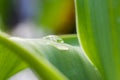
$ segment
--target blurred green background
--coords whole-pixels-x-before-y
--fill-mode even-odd
[[[74,0],[0,0],[0,26],[1,30],[5,32],[10,34],[10,35],[29,38],[41,37],[46,35],[55,34],[59,35],[64,34],[69,34],[76,33],[75,26],[75,15],[74,4]]]

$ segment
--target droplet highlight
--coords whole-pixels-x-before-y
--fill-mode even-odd
[[[69,50],[69,48],[66,43],[65,45],[63,39],[58,36],[52,35],[49,36],[43,37],[44,40],[49,40],[45,43],[52,46],[60,50]]]
[[[43,39],[48,40],[54,42],[60,43],[64,43],[63,39],[58,36],[52,35],[44,37],[43,38]]]

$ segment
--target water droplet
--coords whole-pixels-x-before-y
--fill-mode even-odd
[[[42,38],[53,42],[61,43],[64,43],[63,39],[58,36],[52,35],[48,36]]]
[[[53,44],[51,45],[60,50],[69,50],[68,46],[65,44]]]
[[[58,36],[52,35],[48,36],[42,38],[49,41],[45,43],[49,45],[50,45],[60,50],[69,50],[69,48],[66,43],[65,45],[63,39]]]

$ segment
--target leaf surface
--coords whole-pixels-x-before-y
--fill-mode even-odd
[[[77,30],[81,46],[92,61],[95,64],[102,74],[102,75],[104,78],[104,80],[120,80],[120,75],[119,77],[120,71],[120,40],[119,36],[120,32],[120,23],[119,19],[120,15],[120,9],[119,11],[120,5],[120,0],[76,0],[76,10],[77,26]]]
[[[14,54],[12,53],[14,52],[4,45],[1,45],[1,41],[0,43],[0,80],[5,80],[9,77],[15,74],[21,70],[25,69],[27,66],[27,64],[25,63],[18,57]]]
[[[93,65],[82,51],[79,46],[72,46],[68,44],[55,42],[48,39],[30,39],[12,38],[7,38],[5,35],[1,34],[0,35],[0,45],[4,45],[5,46],[15,54],[21,58],[27,63],[28,63],[31,68],[36,74],[37,76],[42,78],[44,80],[101,80],[101,76],[94,65]],[[3,49],[5,48],[4,46]]]

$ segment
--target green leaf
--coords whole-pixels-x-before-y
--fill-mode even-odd
[[[15,74],[19,71],[27,67],[27,65],[19,58],[14,54],[12,54],[12,51],[7,47],[3,45],[0,45],[0,80],[5,80],[9,77]]]
[[[104,78],[104,80],[120,80],[120,75],[119,77],[120,71],[120,40],[119,36],[120,32],[120,20],[119,22],[120,16],[120,0],[76,0],[76,10],[77,26],[77,30],[79,37],[80,43],[82,47],[86,53],[92,61],[95,64],[102,74],[102,75]]]
[[[29,64],[30,66],[35,72],[40,77],[44,80],[80,80],[101,80],[101,76],[100,75],[96,68],[83,53],[78,46],[73,46],[66,44],[62,42],[60,38],[59,38],[55,36],[49,37],[41,39],[24,39],[14,38],[10,39],[5,36],[2,34],[0,34],[0,45],[3,45],[7,47],[11,50],[17,55],[22,58],[25,62]],[[59,43],[57,42],[55,41],[59,41]]]
[[[79,43],[78,39],[76,34],[70,34],[68,35],[62,35],[60,36],[63,40],[65,44],[66,43],[74,46],[80,46]]]
[[[39,54],[36,54],[39,52],[36,52],[36,48],[34,51],[34,47],[29,46],[32,44],[28,44],[27,41],[17,38],[15,39],[16,41],[14,42],[10,39],[9,39],[6,37],[2,35],[0,35],[0,44],[6,46],[11,50],[15,53],[14,54],[18,55],[19,56],[27,62],[28,62],[32,69],[33,68],[36,72],[37,74],[38,72],[38,76],[42,78],[44,80],[49,80],[47,79],[54,80],[66,80],[68,79],[52,65],[51,65],[49,61],[42,56],[41,57],[41,53],[39,57]],[[18,40],[19,42],[21,44],[18,44]],[[24,43],[25,42],[27,43]]]

